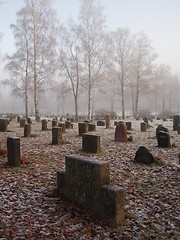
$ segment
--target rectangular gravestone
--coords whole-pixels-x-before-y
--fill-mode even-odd
[[[82,150],[85,151],[93,153],[99,153],[100,151],[100,136],[96,135],[84,134],[82,136]]]
[[[141,132],[146,132],[147,130],[147,123],[146,122],[142,122],[140,125],[141,129]]]
[[[21,162],[20,159],[20,140],[21,139],[17,138],[8,137],[7,140],[7,144],[8,160],[8,165],[11,166],[19,166]]]
[[[180,115],[174,115],[173,120],[173,131],[177,131],[178,130],[178,126],[180,123]]]
[[[96,131],[96,125],[92,123],[89,123],[88,126],[88,131]]]
[[[23,129],[26,123],[26,119],[25,118],[21,118],[23,119],[20,119],[20,127],[23,127]]]
[[[47,120],[43,119],[42,122],[42,131],[46,131],[48,129],[47,126]]]
[[[88,132],[88,123],[78,123],[79,135],[80,136],[84,135],[83,134]]]
[[[24,137],[31,137],[31,125],[32,124],[28,123],[26,125],[25,123],[24,130]]]
[[[7,129],[8,123],[7,119],[0,119],[0,132],[7,132]]]
[[[52,144],[55,145],[61,145],[62,143],[62,128],[58,127],[53,127],[52,130]]]
[[[124,214],[125,194],[124,190],[117,186],[110,185],[110,176],[109,163],[101,161],[92,160],[87,158],[75,155],[65,156],[65,171],[57,171],[57,187],[58,191],[64,195],[72,201],[82,205],[84,207],[102,217],[108,218],[113,221],[117,224],[120,224],[124,218]]]
[[[166,148],[170,148],[171,146],[170,140],[170,136],[168,132],[159,131],[158,134],[157,141],[158,139],[158,147]]]

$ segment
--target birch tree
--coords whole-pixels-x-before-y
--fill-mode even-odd
[[[131,61],[132,51],[130,35],[130,33],[129,29],[125,28],[119,28],[114,32],[112,33],[111,38],[112,36],[113,48],[113,60],[112,65],[113,65],[112,69],[115,74],[117,79],[120,84],[121,92],[121,98],[122,114],[122,118],[125,119],[125,97],[126,89],[128,85],[129,77],[129,73]]]
[[[30,85],[30,66],[29,68],[30,60],[30,55],[31,49],[30,45],[31,41],[31,35],[29,29],[30,31],[28,24],[29,19],[28,18],[28,11],[30,11],[26,8],[22,8],[17,14],[17,19],[16,24],[12,24],[11,27],[13,31],[16,46],[17,50],[12,56],[6,56],[7,63],[5,67],[8,71],[10,75],[10,79],[6,79],[3,83],[3,84],[10,85],[12,88],[12,93],[16,95],[16,96],[20,96],[24,98],[25,106],[25,114],[27,119],[28,117],[28,103],[29,99],[28,92]]]
[[[31,66],[33,70],[33,74],[34,84],[33,86],[34,90],[34,101],[35,113],[36,121],[39,117],[39,112],[38,93],[43,90],[45,86],[50,85],[53,76],[56,71],[56,50],[57,42],[56,44],[57,30],[57,22],[56,13],[51,7],[51,2],[53,1],[47,0],[27,0],[26,3],[27,8],[31,9],[31,20],[30,24],[32,29],[32,43],[33,49],[31,62]]]
[[[61,29],[60,34],[59,55],[60,63],[62,67],[64,75],[70,82],[74,99],[75,112],[75,116],[76,122],[78,119],[78,108],[79,90],[82,79],[82,75],[83,71],[82,66],[82,54],[81,35],[81,31],[79,26],[75,24],[72,23],[72,21],[69,21],[68,26],[65,28]]]
[[[139,111],[139,101],[140,95],[144,92],[148,90],[149,85],[151,78],[152,80],[152,75],[153,63],[157,56],[154,52],[152,46],[151,48],[150,42],[146,35],[142,32],[134,36],[134,46],[132,62],[131,81],[131,85],[135,90],[135,108],[134,106],[135,113],[134,113],[136,118],[138,117]],[[133,92],[132,95],[134,94]]]
[[[105,18],[103,14],[103,9],[100,5],[100,1],[90,0],[83,0],[80,11],[80,20],[82,35],[82,49],[84,56],[84,73],[85,71],[84,80],[84,86],[88,92],[88,117],[90,121],[92,117],[92,94],[93,90],[98,84],[98,83],[102,78],[103,72],[103,68],[105,64],[106,54],[105,47],[107,47],[105,44]]]

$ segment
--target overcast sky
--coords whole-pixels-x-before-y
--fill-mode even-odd
[[[180,77],[180,0],[101,0],[101,3],[105,8],[104,12],[106,16],[108,29],[111,30],[115,30],[119,27],[128,27],[132,33],[137,33],[143,31],[147,34],[148,38],[152,41],[152,45],[159,55],[158,62],[170,65],[174,74],[178,74]],[[4,34],[3,39],[0,43],[0,50],[1,54],[9,53],[10,54],[15,51],[14,40],[11,29],[8,27],[12,23],[16,23],[16,12],[24,6],[24,0],[0,0],[0,2],[7,2],[0,4],[0,32]],[[60,22],[65,22],[70,17],[77,18],[80,5],[80,0],[53,0],[53,7],[57,11]]]

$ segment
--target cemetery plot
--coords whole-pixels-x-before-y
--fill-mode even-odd
[[[63,133],[63,144],[60,146],[56,145],[52,145],[52,131],[42,131],[42,123],[33,121],[32,134],[37,137],[24,138],[24,129],[20,127],[16,120],[11,122],[8,126],[8,132],[0,132],[0,210],[1,214],[0,229],[0,238],[9,239],[92,239],[138,239],[140,234],[142,239],[158,239],[159,235],[162,239],[178,239],[179,235],[179,191],[178,187],[179,179],[179,159],[180,139],[177,130],[173,131],[173,121],[160,119],[149,124],[153,127],[148,128],[146,132],[141,132],[140,126],[141,120],[127,119],[123,122],[131,121],[133,128],[131,132],[133,137],[133,141],[126,144],[114,141],[115,135],[115,129],[114,122],[111,120],[111,128],[107,130],[105,126],[99,127],[96,121],[96,135],[100,136],[101,140],[101,153],[82,152],[82,138],[78,136],[78,124],[74,122],[74,128]],[[99,217],[92,211],[88,211],[83,207],[70,201],[63,195],[58,196],[57,189],[57,170],[63,171],[67,171],[65,165],[65,156],[75,154],[83,158],[89,158],[100,162],[102,161],[109,165],[110,179],[110,185],[116,186],[125,190],[125,211],[124,215],[125,219],[120,227],[114,226],[114,221],[110,223],[107,217]],[[7,137],[16,138],[20,138],[20,147],[21,157],[25,156],[29,163],[28,165],[12,166],[8,166],[7,141]],[[158,147],[158,141],[156,137],[156,128],[161,124],[169,130],[172,146],[168,148]],[[140,146],[145,146],[156,160],[151,164],[135,163],[134,159]],[[105,195],[110,189],[106,187]],[[91,179],[91,174],[87,176]],[[51,129],[51,121],[49,125]],[[117,189],[115,188],[111,193]]]

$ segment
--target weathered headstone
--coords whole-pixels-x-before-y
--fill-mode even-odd
[[[128,143],[127,142],[127,129],[125,125],[126,124],[120,123],[122,124],[117,125],[115,131],[115,141],[122,142]]]
[[[110,185],[110,176],[109,163],[101,161],[96,161],[75,155],[70,156],[65,156],[65,163],[66,171],[57,171],[57,188],[60,193],[64,195],[72,201],[82,205],[84,207],[102,217],[108,218],[117,224],[120,224],[124,219],[124,211],[125,197],[125,193],[123,189],[117,186]]]
[[[80,136],[84,135],[83,134],[88,132],[88,123],[78,123],[79,135]]]
[[[52,144],[55,145],[61,145],[62,143],[62,128],[58,127],[52,127]]]
[[[100,151],[100,136],[98,135],[83,134],[82,137],[82,150],[85,151],[93,153],[99,153]]]
[[[0,132],[7,132],[7,129],[8,123],[7,119],[0,119]]]
[[[52,144],[55,145],[61,145],[62,143],[62,128],[58,127],[52,127]]]
[[[169,133],[169,129],[160,124],[160,126],[159,124],[157,128],[156,129],[156,139],[158,136],[159,131],[161,131]]]
[[[88,131],[96,131],[96,125],[95,124],[89,123],[88,126]]]
[[[177,131],[178,130],[178,126],[180,123],[180,115],[174,115],[173,120],[173,131]]]
[[[20,159],[20,140],[21,139],[17,138],[8,137],[7,140],[7,144],[8,160],[8,165],[11,166],[19,166],[21,162]]]
[[[130,131],[132,128],[132,122],[126,122],[126,126],[128,131]]]
[[[150,164],[154,162],[154,158],[147,148],[143,146],[140,146],[136,153],[134,161],[138,163],[141,163]]]
[[[24,130],[24,137],[31,137],[31,124],[27,123],[26,125],[25,123]]]
[[[20,127],[23,127],[23,129],[26,123],[26,119],[25,118],[21,118],[20,121]]]
[[[42,121],[42,131],[46,131],[48,129],[47,126],[47,121],[48,120],[44,119]]]
[[[147,128],[147,123],[146,122],[142,122],[140,125],[141,129],[141,132],[146,132]]]
[[[160,131],[158,133],[158,139],[157,137],[158,143],[158,147],[167,148],[171,147],[170,138],[170,134],[166,132]]]
[[[65,123],[61,122],[59,123],[59,127],[63,128],[62,129],[62,133],[65,133],[66,128]]]
[[[110,114],[107,114],[105,117],[106,129],[109,129],[110,127]]]
[[[97,126],[105,126],[105,121],[101,120],[98,120],[97,122]]]

